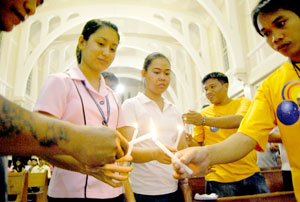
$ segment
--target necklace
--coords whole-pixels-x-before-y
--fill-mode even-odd
[[[293,66],[296,73],[299,79],[300,79],[300,74],[299,76],[298,70],[300,73],[300,68],[298,67],[294,61],[292,61]]]

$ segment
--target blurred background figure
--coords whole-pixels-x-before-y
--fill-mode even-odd
[[[263,168],[263,169],[275,167],[280,166],[278,159],[280,156],[279,148],[278,144],[274,143],[267,143],[266,149],[265,152],[257,152],[257,164],[259,168]]]
[[[52,178],[51,177],[51,172],[50,167],[46,164],[45,160],[41,159],[40,158],[39,163],[38,165],[33,167],[31,171],[33,173],[45,173],[43,172],[47,171],[48,179]]]
[[[24,162],[23,162],[21,157],[15,156],[13,158],[13,171],[16,172],[21,172],[25,171],[25,166]]]
[[[110,87],[112,90],[116,91],[117,89],[118,83],[119,85],[119,79],[115,76],[116,75],[110,72],[103,72],[101,73],[105,80],[106,85]]]

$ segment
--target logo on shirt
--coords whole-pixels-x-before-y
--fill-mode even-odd
[[[213,127],[209,127],[211,132],[215,132],[219,131],[219,128]]]
[[[289,82],[284,86],[282,90],[282,94],[283,102],[280,103],[277,108],[276,112],[277,116],[281,123],[285,124],[286,125],[292,125],[296,123],[299,119],[300,109],[300,81],[295,80]]]

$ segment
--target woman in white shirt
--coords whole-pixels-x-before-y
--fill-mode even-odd
[[[132,98],[125,101],[122,107],[128,126],[134,127],[136,123],[138,126],[138,131],[137,138],[152,131],[150,121],[151,118],[156,128],[158,140],[163,144],[167,145],[171,151],[176,151],[174,147],[178,134],[177,126],[182,124],[181,116],[174,105],[161,96],[167,89],[170,83],[171,77],[171,66],[167,57],[160,53],[152,53],[146,57],[142,72],[142,76],[145,81],[145,91]],[[134,169],[131,174],[130,181],[137,202],[170,202],[183,201],[181,190],[178,187],[178,181],[172,177],[172,166],[170,165],[171,159],[162,153],[161,149],[157,148],[151,138],[135,145],[132,152]]]

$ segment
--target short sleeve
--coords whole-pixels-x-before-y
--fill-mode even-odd
[[[238,110],[237,111],[236,115],[240,115],[245,116],[249,108],[251,103],[250,99],[246,98],[241,98],[240,106]]]
[[[44,83],[42,87],[34,108],[34,111],[42,111],[50,114],[60,119],[62,118],[67,102],[67,95],[68,93],[67,86],[65,78],[62,77],[57,75],[51,75],[49,76],[48,76]]]
[[[247,113],[243,119],[238,130],[238,132],[242,133],[255,139],[257,143],[256,150],[260,151],[264,151],[266,147],[266,145],[268,141],[270,131],[276,126],[275,123],[275,112],[274,112],[268,99],[267,100],[267,95],[266,90],[263,90],[262,86],[260,86],[254,99],[250,106],[250,107]]]
[[[127,126],[135,127],[135,124],[138,122],[137,119],[135,108],[134,104],[131,99],[129,100],[125,100],[123,104],[122,103],[122,108],[123,112],[126,116],[126,122]]]

